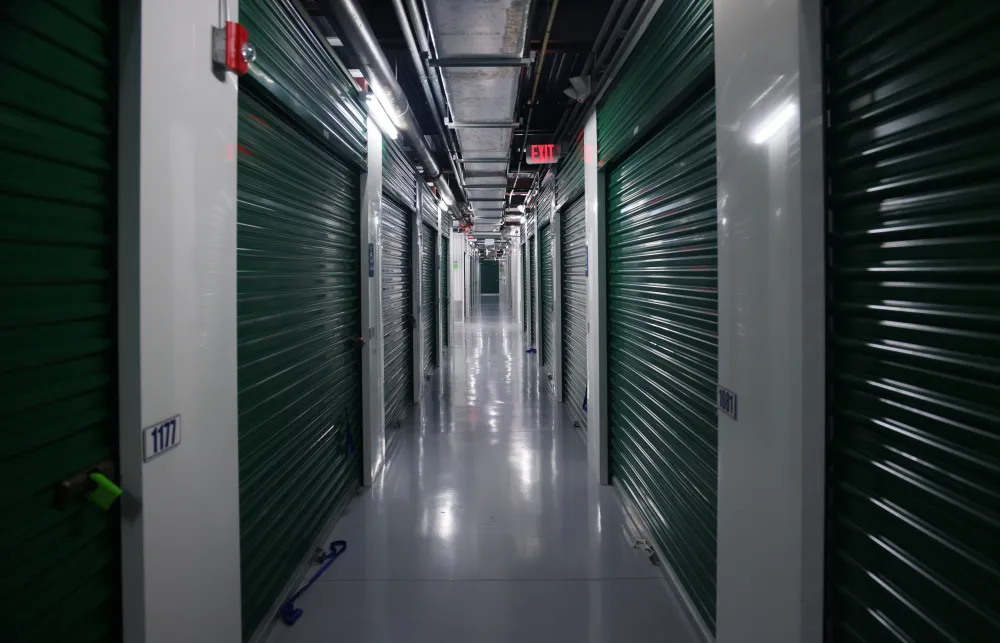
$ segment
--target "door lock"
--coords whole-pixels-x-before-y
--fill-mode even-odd
[[[70,509],[73,503],[84,497],[105,511],[109,509],[122,494],[122,489],[113,481],[117,474],[117,467],[113,461],[106,460],[92,467],[69,476],[57,484],[54,490],[54,507],[59,510],[65,510]]]

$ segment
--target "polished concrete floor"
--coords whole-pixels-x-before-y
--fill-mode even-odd
[[[375,486],[358,494],[329,537],[348,541],[347,551],[296,605],[306,611],[294,627],[276,624],[268,643],[350,642],[355,643],[641,643],[654,642],[687,643],[694,640],[659,571],[634,544],[636,537],[613,488],[600,486],[588,468],[584,443],[539,375],[536,355],[526,355],[518,324],[511,314],[500,312],[496,297],[485,297],[465,324],[455,324],[444,366],[435,373],[413,418],[396,431],[388,464]]]

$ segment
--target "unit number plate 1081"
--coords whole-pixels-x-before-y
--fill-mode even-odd
[[[718,385],[717,390],[717,409],[732,417],[734,420],[737,419],[737,395],[733,392]]]
[[[143,430],[144,454],[144,461],[149,461],[176,447],[181,441],[181,416],[178,415]]]

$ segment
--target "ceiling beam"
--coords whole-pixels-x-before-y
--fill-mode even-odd
[[[428,58],[428,64],[432,67],[453,68],[462,67],[466,68],[471,67],[524,67],[531,64],[531,58],[525,57],[500,56],[492,55],[468,55],[464,56],[459,56],[432,58]]]
[[[498,120],[470,121],[457,121],[445,120],[444,125],[450,129],[511,129],[520,126],[520,121]]]

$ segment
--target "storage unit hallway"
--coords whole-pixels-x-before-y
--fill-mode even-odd
[[[385,470],[375,485],[358,493],[326,540],[346,539],[348,549],[295,605],[305,611],[295,626],[276,625],[267,643],[315,643],[344,640],[359,643],[538,643],[592,641],[611,643],[694,643],[679,607],[674,604],[659,568],[651,563],[624,513],[614,489],[602,485],[588,472],[585,444],[567,422],[547,386],[540,384],[534,355],[526,354],[516,315],[498,310],[497,298],[484,298],[483,308],[454,329],[449,357],[433,381],[418,415],[397,432]]]
[[[0,584],[1,643],[1000,643],[1000,27],[1000,0],[0,0]]]

